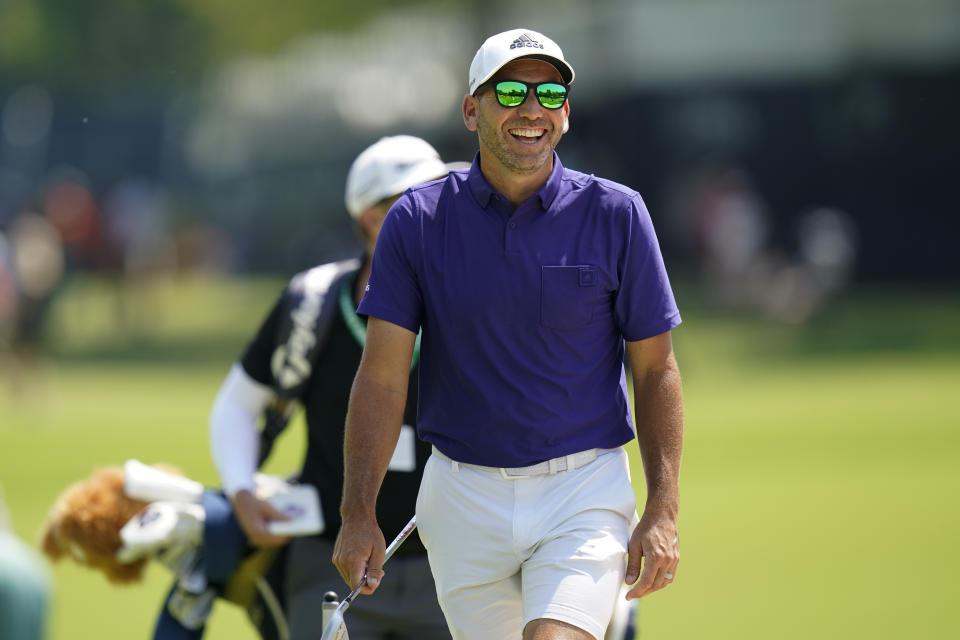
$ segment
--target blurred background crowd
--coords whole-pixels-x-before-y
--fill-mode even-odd
[[[201,300],[170,304],[167,283],[195,278],[277,279],[216,356],[222,367],[240,351],[242,335],[262,316],[276,283],[311,265],[355,255],[359,248],[342,200],[347,170],[356,153],[383,135],[414,134],[429,140],[446,160],[472,160],[477,138],[463,128],[460,111],[469,60],[486,35],[514,26],[536,29],[556,39],[578,72],[571,94],[571,128],[558,149],[564,165],[621,182],[641,192],[654,219],[682,311],[694,306],[800,328],[826,315],[844,291],[878,288],[956,294],[960,280],[955,182],[960,138],[960,5],[956,0],[594,0],[564,0],[519,4],[496,0],[372,0],[348,3],[289,0],[279,5],[249,0],[4,0],[0,5],[0,361],[15,396],[40,382],[28,374],[49,347],[52,320],[60,336],[87,335],[95,324],[121,347],[127,337],[149,335],[167,313],[217,313]],[[15,480],[10,450],[0,480]],[[953,324],[930,341],[957,333]],[[872,306],[882,314],[899,304]]]
[[[105,273],[136,291],[144,279],[187,269],[287,273],[356,250],[341,198],[346,170],[355,151],[382,135],[403,132],[424,136],[447,158],[470,160],[475,143],[459,123],[466,64],[481,37],[505,20],[533,26],[560,41],[579,72],[572,96],[573,125],[560,150],[564,164],[623,182],[644,194],[672,268],[700,274],[715,303],[757,308],[789,322],[801,322],[848,280],[955,283],[960,274],[952,249],[958,229],[951,180],[960,134],[956,113],[960,91],[960,5],[949,0],[819,0],[801,3],[772,3],[749,0],[553,2],[533,12],[497,1],[325,3],[293,1],[279,11],[254,2],[151,0],[135,3],[8,0],[0,13],[0,317],[23,342],[34,340],[46,301],[74,271]]]

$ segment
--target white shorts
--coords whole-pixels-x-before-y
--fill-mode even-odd
[[[519,477],[507,477],[501,470],[452,462],[435,449],[425,469],[417,504],[418,529],[427,551],[441,607],[454,640],[521,639],[524,627],[532,620],[543,618],[561,620],[602,638],[612,615],[624,577],[631,524],[636,521],[636,501],[630,478],[627,456],[623,449],[602,452],[594,461],[573,470]]]

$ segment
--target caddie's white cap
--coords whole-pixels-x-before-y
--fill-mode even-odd
[[[491,78],[498,70],[511,61],[522,58],[531,58],[543,60],[553,65],[560,73],[565,84],[573,83],[575,72],[571,65],[565,60],[561,49],[554,41],[544,35],[529,29],[519,28],[500,33],[489,37],[478,50],[471,64],[469,72],[469,94],[474,94],[478,87]]]
[[[388,197],[399,194],[412,186],[445,176],[451,170],[441,159],[438,152],[428,143],[420,138],[407,135],[398,135],[381,139],[363,151],[353,162],[347,176],[345,199],[346,207],[351,216],[356,219],[367,208]]]

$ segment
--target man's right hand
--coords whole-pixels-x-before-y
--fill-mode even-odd
[[[352,519],[345,518],[337,536],[332,561],[351,590],[357,586],[366,574],[367,578],[366,583],[360,593],[367,595],[371,594],[376,590],[385,574],[383,570],[386,546],[382,532],[374,518]]]
[[[242,529],[246,534],[251,543],[257,546],[279,546],[289,541],[289,537],[271,535],[267,529],[268,523],[275,520],[286,521],[288,517],[269,503],[256,497],[250,490],[242,489],[235,494],[231,501],[234,511]]]

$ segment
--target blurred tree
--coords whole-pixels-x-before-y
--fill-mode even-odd
[[[188,3],[177,0],[85,0],[81,2],[66,0],[7,0],[0,14],[0,75],[14,82],[31,81],[81,95],[115,94],[120,89],[139,93],[180,84],[194,77],[209,55],[207,44],[211,29],[193,11]]]
[[[268,53],[280,49],[293,38],[314,31],[348,29],[389,8],[427,4],[460,4],[463,0],[368,0],[362,3],[346,3],[311,0],[288,0],[279,5],[255,0],[87,0],[4,0],[0,5],[0,83],[37,82],[78,95],[116,95],[119,89],[143,95],[193,83],[210,64],[243,53]]]
[[[396,10],[419,5],[456,6],[465,4],[468,0],[365,0],[361,2],[333,2],[329,0],[286,0],[278,4],[252,0],[181,0],[186,4],[192,4],[197,13],[214,25],[211,41],[213,53],[218,56],[244,51],[253,53],[274,51],[296,36],[312,32],[346,30],[361,24],[388,9]]]

